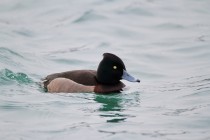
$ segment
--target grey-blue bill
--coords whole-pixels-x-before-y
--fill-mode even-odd
[[[127,71],[123,70],[123,72],[122,79],[132,82],[140,82],[140,80],[130,75]]]

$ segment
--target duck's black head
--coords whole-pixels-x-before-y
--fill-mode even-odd
[[[125,66],[122,60],[117,56],[113,54],[109,53],[104,53],[103,55],[104,57],[100,63],[99,64],[97,71],[97,77],[96,77],[98,81],[99,82],[103,84],[107,84],[112,85],[110,84],[115,84],[119,83],[120,80],[123,79],[133,82],[140,82],[140,80],[136,79],[127,73],[126,70]]]

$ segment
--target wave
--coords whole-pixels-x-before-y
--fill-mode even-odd
[[[27,74],[20,72],[18,72],[16,73],[10,70],[5,68],[5,69],[0,70],[0,84],[3,85],[10,85],[15,83],[22,84],[27,84],[34,83],[32,79],[30,78],[29,77]]]

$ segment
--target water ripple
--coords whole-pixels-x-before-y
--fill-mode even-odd
[[[1,62],[3,66],[5,65],[14,67],[14,66],[18,67],[23,66],[20,62],[22,60],[23,62],[26,58],[22,55],[17,52],[10,49],[4,47],[0,47],[0,64]]]
[[[101,20],[106,19],[106,17],[102,15],[100,15],[93,10],[87,10],[89,11],[85,11],[80,17],[73,21],[73,23],[82,23],[88,21]]]

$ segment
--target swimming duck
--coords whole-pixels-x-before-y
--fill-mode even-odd
[[[44,78],[43,83],[44,87],[48,92],[55,93],[63,92],[65,93],[86,92],[105,93],[116,92],[120,92],[126,86],[119,80],[124,79],[131,82],[140,82],[140,80],[135,78],[129,74],[127,72],[124,64],[122,60],[117,56],[113,54],[109,53],[105,53],[104,52],[102,61],[99,64],[97,71],[93,70],[76,70],[58,73],[51,74]]]

